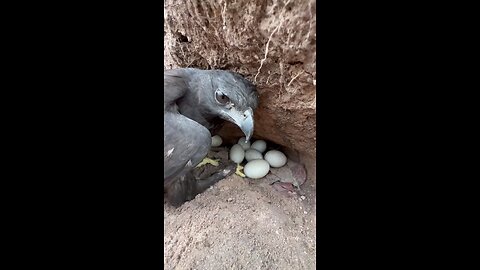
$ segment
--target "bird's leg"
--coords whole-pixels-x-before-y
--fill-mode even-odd
[[[216,183],[235,172],[235,167],[236,167],[235,163],[228,163],[223,169],[204,179],[203,179],[196,181],[196,188],[197,194],[198,194],[204,191]]]
[[[175,207],[181,206],[185,202],[194,199],[196,195],[197,195],[203,192],[211,186],[228,176],[234,173],[236,165],[235,163],[228,163],[225,168],[214,174],[204,179],[197,180],[192,172],[187,173],[185,176],[179,178],[166,189],[167,199],[170,204]]]
[[[195,167],[197,168],[202,166],[206,164],[210,164],[214,166],[218,166],[219,165],[218,161],[220,160],[211,159],[207,157],[206,157]]]
[[[239,164],[238,163],[236,169],[235,174],[236,174],[244,178],[245,177],[247,176],[242,172],[242,171],[244,167]]]

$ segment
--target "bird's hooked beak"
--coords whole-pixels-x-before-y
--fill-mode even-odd
[[[228,114],[232,119],[235,124],[242,130],[246,137],[246,141],[250,141],[249,140],[252,136],[254,131],[254,127],[253,110],[249,108],[243,112],[239,111],[235,108],[232,108],[229,112]]]

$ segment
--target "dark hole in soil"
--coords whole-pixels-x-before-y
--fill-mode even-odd
[[[187,37],[182,34],[178,32],[177,33],[177,40],[180,42],[185,43],[183,42],[190,43]]]

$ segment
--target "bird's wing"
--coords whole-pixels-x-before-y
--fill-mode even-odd
[[[172,180],[185,174],[191,170],[202,161],[209,151],[211,144],[211,134],[206,128],[194,121],[176,112],[172,112],[166,111],[164,114],[164,186],[168,185]]]
[[[165,70],[164,73],[164,110],[167,110],[168,107],[173,106],[178,99],[185,95],[188,88],[184,78],[185,75],[183,69],[174,69],[172,70]]]

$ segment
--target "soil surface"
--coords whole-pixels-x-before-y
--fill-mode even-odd
[[[315,182],[309,179],[300,188],[293,191],[279,191],[271,185],[273,178],[271,172],[267,177],[256,180],[240,177],[234,174],[224,179],[194,199],[177,208],[164,203],[164,261],[165,269],[199,269],[203,270],[214,269],[316,269],[316,189]]]

